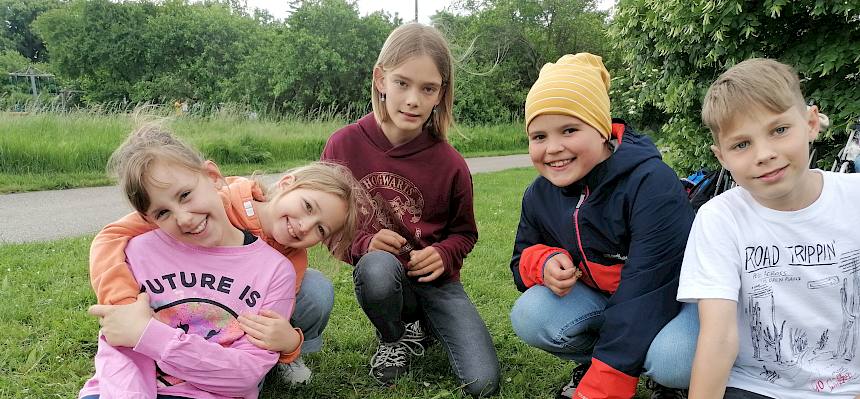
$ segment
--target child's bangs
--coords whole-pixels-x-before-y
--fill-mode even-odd
[[[781,114],[793,106],[803,105],[790,90],[781,90],[777,88],[769,91],[763,90],[757,90],[753,87],[742,87],[731,82],[727,82],[717,88],[712,88],[709,98],[703,107],[702,116],[703,122],[715,133],[730,129],[739,121],[745,119],[757,119],[764,113],[770,113]]]

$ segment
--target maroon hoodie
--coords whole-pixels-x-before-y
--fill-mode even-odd
[[[341,128],[329,138],[321,156],[321,160],[336,161],[347,166],[363,188],[367,190],[374,203],[373,209],[361,209],[361,228],[354,240],[346,260],[354,265],[366,253],[373,234],[386,227],[407,239],[408,243],[398,257],[404,265],[409,261],[408,249],[420,249],[431,245],[437,248],[443,260],[445,272],[437,282],[458,280],[463,260],[472,249],[478,237],[473,211],[473,199],[471,175],[463,157],[447,142],[434,138],[425,130],[411,141],[395,147],[389,142],[371,113],[354,123]]]

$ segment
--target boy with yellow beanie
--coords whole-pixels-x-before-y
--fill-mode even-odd
[[[661,159],[660,153],[649,138],[638,134],[622,120],[611,118],[608,91],[611,79],[599,56],[583,53],[562,56],[556,63],[547,63],[529,92],[524,107],[530,157],[540,176],[526,189],[511,264],[514,280],[521,293],[510,314],[515,333],[525,342],[567,360],[578,362],[569,382],[557,393],[559,398],[631,398],[635,393],[639,375],[643,373],[651,378],[652,398],[685,397],[683,391],[688,385],[698,326],[696,308],[677,303],[678,277],[686,241],[694,215],[677,175]]]

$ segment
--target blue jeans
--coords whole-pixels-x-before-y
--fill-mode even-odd
[[[301,329],[305,339],[301,348],[301,353],[312,353],[320,351],[323,343],[322,333],[327,324],[334,305],[334,290],[331,281],[317,270],[309,268],[305,272],[300,291],[296,297],[295,309],[290,320],[291,325]]]
[[[399,260],[389,252],[373,251],[366,254],[360,259],[353,272],[356,296],[359,304],[385,343],[399,340],[405,331],[404,323],[421,320],[423,329],[430,332],[439,340],[447,354],[453,370],[466,393],[473,396],[490,396],[498,393],[500,369],[497,355],[487,328],[459,281],[445,282],[419,283],[415,278],[408,277]]]
[[[603,322],[603,312],[610,297],[583,284],[578,282],[566,296],[558,297],[546,286],[533,286],[521,295],[514,304],[510,317],[515,333],[528,344],[548,352],[560,358],[581,363],[591,362],[593,348],[599,337],[599,332]],[[645,359],[644,374],[661,385],[673,388],[686,389],[689,385],[691,370],[699,328],[697,304],[682,304],[681,312],[665,326],[653,340]]]

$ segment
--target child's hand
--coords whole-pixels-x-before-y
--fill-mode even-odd
[[[259,348],[276,352],[283,352],[288,353],[293,352],[300,343],[300,337],[297,331],[293,328],[288,320],[276,312],[264,308],[259,314],[249,314],[241,315],[238,319],[241,328],[248,336],[248,340],[253,344]]]
[[[382,250],[397,255],[400,253],[401,247],[407,243],[406,239],[392,230],[382,229],[374,235],[368,247],[368,251],[375,250]]]
[[[101,332],[110,345],[114,346],[135,347],[153,315],[147,294],[141,292],[135,302],[125,305],[94,305],[89,308],[88,313],[100,318]]]
[[[432,282],[444,273],[444,263],[437,249],[433,245],[420,250],[414,250],[410,252],[410,260],[407,265],[408,270],[407,275],[411,277],[419,276],[423,276],[418,279],[418,282]]]
[[[574,266],[570,257],[562,253],[553,256],[548,260],[544,266],[543,272],[544,286],[548,287],[558,296],[565,296],[572,288],[581,274],[580,270]]]

